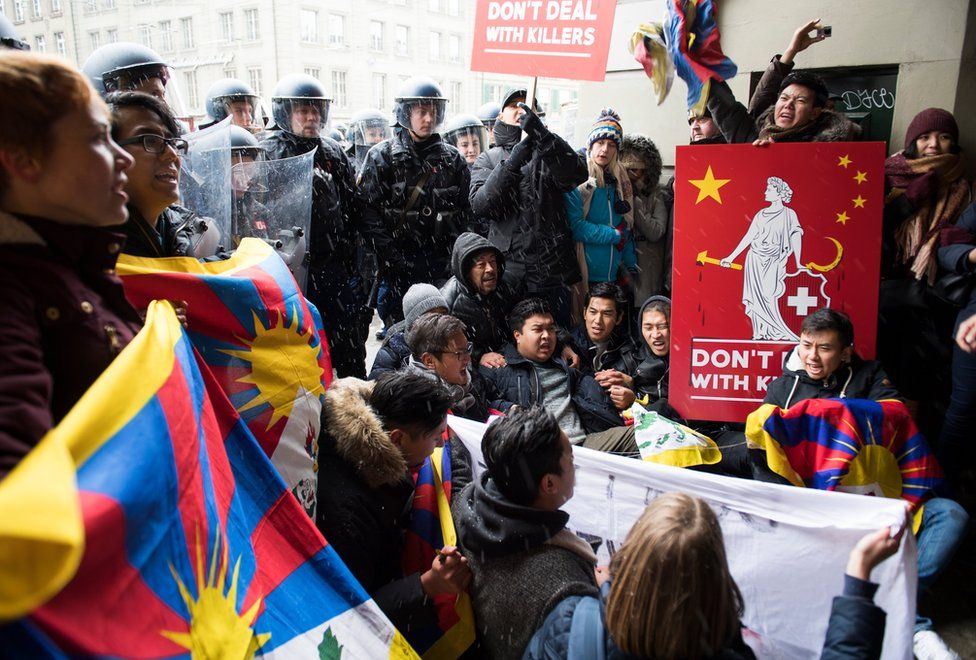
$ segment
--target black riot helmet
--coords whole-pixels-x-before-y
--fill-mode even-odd
[[[486,129],[491,130],[497,120],[498,115],[501,113],[502,107],[500,103],[493,101],[489,101],[478,108],[476,115]]]
[[[305,74],[289,74],[278,82],[271,99],[272,105],[272,117],[278,128],[293,135],[308,138],[328,136],[327,128],[331,101],[321,83],[312,76]],[[296,132],[292,125],[292,117],[296,110],[308,119],[301,133]],[[314,114],[306,111],[313,108],[318,114],[317,129],[315,125]]]
[[[259,115],[260,99],[251,87],[238,79],[224,78],[217,81],[211,85],[206,94],[206,109],[208,114],[214,122],[219,122],[233,112],[231,104],[236,101],[246,101],[250,104],[251,110],[250,116],[247,120],[246,126],[259,126]],[[236,125],[243,125],[237,122],[239,118],[235,116],[233,120]]]
[[[103,97],[112,92],[119,91],[136,91],[141,83],[151,78],[159,78],[165,87],[170,77],[169,67],[157,53],[146,46],[129,42],[117,42],[102,46],[93,51],[82,67],[82,71],[90,80],[95,88]]]
[[[418,105],[431,105],[436,109],[435,129],[443,122],[446,112],[447,99],[443,95],[439,85],[430,78],[422,77],[412,77],[403,82],[395,98],[394,114],[397,124],[402,127],[410,129],[410,117],[412,108]]]
[[[391,137],[390,119],[379,110],[368,109],[357,112],[351,117],[346,134],[348,140],[355,146],[371,146]]]
[[[249,131],[232,123],[229,128],[230,132],[231,151],[233,155],[237,155],[249,157],[255,160],[265,160],[266,156],[266,151],[260,144],[257,138]]]
[[[444,140],[457,147],[458,138],[465,135],[476,135],[481,141],[482,149],[485,149],[485,136],[486,130],[480,119],[475,115],[462,114],[453,117],[447,121],[441,131],[441,135]]]
[[[1,11],[0,13],[0,49],[22,50],[26,51],[30,50],[29,44],[21,39],[17,33],[13,25]]]

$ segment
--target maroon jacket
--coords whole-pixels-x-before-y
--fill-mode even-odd
[[[124,237],[99,228],[62,224],[0,212],[0,478],[4,477],[72,407],[141,327],[141,319],[125,298],[121,282],[113,271]]]

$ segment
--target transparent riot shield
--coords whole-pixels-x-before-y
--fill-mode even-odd
[[[233,207],[232,238],[234,247],[245,237],[261,238],[274,247],[291,270],[301,289],[305,292],[308,263],[308,239],[311,221],[313,169],[315,150],[302,155],[278,160],[262,160],[235,163],[232,168]]]
[[[232,215],[231,146],[230,117],[211,127],[181,136],[189,142],[189,152],[182,158],[180,184],[181,204],[193,211],[204,220],[205,227],[201,228],[207,236],[195,243],[197,247],[193,256],[200,258],[211,256],[219,251],[232,249],[230,242]]]

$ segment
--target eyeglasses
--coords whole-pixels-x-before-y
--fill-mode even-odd
[[[454,355],[456,359],[460,360],[464,357],[467,357],[471,355],[473,350],[473,342],[468,342],[466,348],[460,351],[453,351],[443,350],[439,352],[443,355],[449,354]]]
[[[188,142],[184,139],[180,138],[166,138],[159,135],[148,134],[117,141],[120,146],[125,146],[138,143],[141,143],[144,150],[149,153],[156,154],[162,154],[168,145],[180,156],[187,154],[189,146]]]

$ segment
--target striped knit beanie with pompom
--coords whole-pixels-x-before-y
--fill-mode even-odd
[[[609,107],[602,110],[591,130],[588,137],[588,146],[590,149],[596,140],[609,139],[613,140],[619,149],[623,137],[623,133],[620,121],[620,117],[616,111]]]

